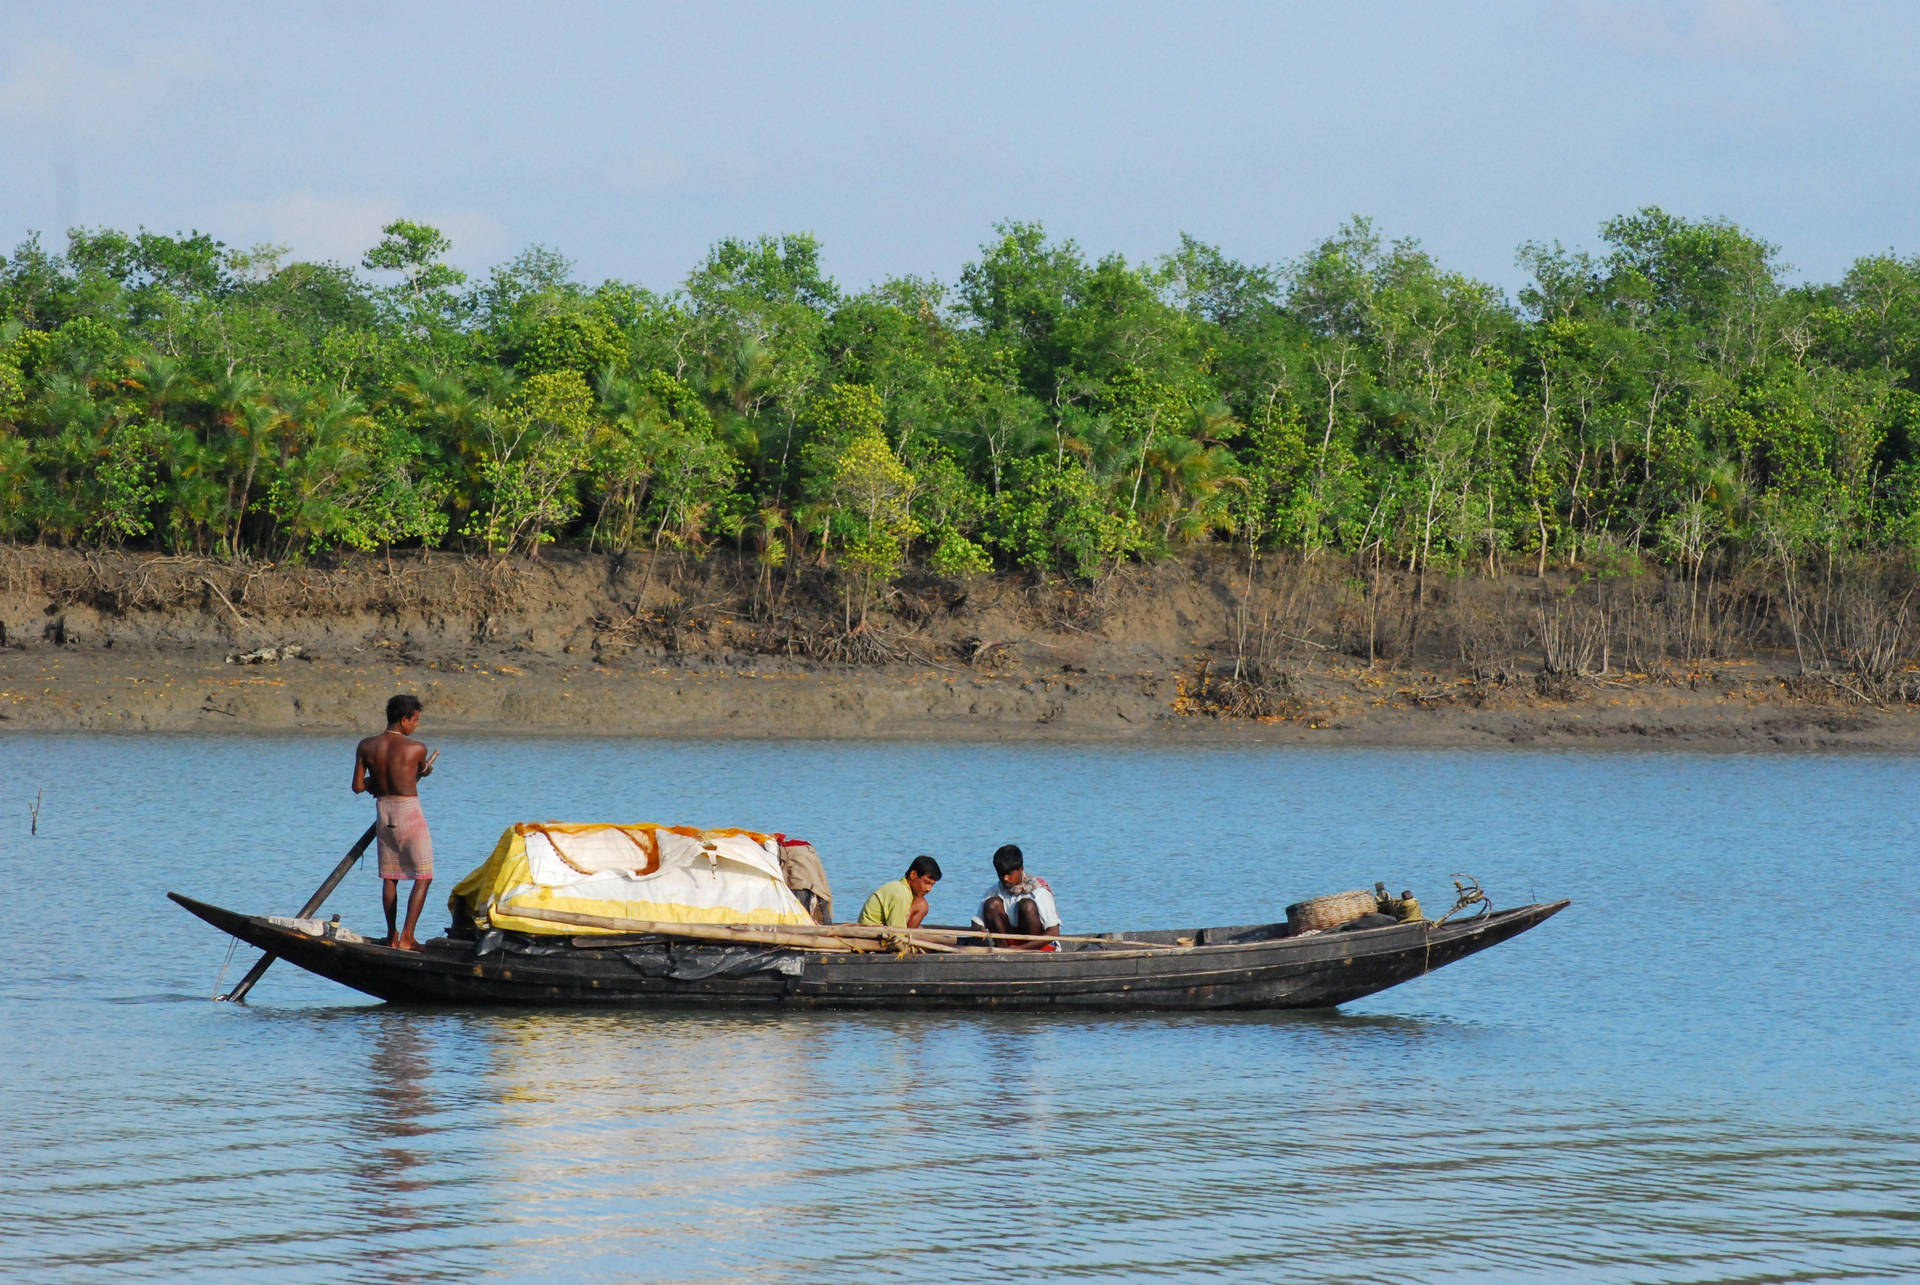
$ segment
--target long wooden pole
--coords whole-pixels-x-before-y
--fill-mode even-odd
[[[886,936],[905,935],[919,941],[929,937],[937,941],[945,941],[989,937],[996,941],[1066,942],[1137,949],[1169,950],[1182,948],[1178,943],[1156,943],[1118,937],[1006,933],[990,932],[983,928],[952,929],[923,927],[911,929],[900,929],[882,926],[847,924],[803,925],[786,926],[785,931],[845,934],[861,936]]]
[[[624,933],[658,935],[729,944],[775,945],[801,949],[875,953],[889,949],[882,941],[865,937],[840,937],[827,931],[808,933],[791,930],[798,926],[777,925],[764,928],[740,925],[692,924],[622,918],[507,904],[499,908],[508,915],[568,925],[602,928]],[[916,942],[924,948],[942,953],[956,951],[956,947]]]
[[[336,888],[374,840],[377,832],[377,824],[368,828],[301,908],[297,917],[304,918],[313,915]],[[244,1002],[245,996],[264,974],[277,957],[272,951],[264,954],[231,992],[215,997],[221,1001]]]
[[[904,940],[933,953],[981,953],[1010,951],[1020,948],[961,945],[960,940],[988,935],[982,929],[901,929],[883,926],[846,924],[816,925],[686,924],[638,920],[520,906],[508,902],[499,908],[507,914],[550,922],[601,928],[619,932],[682,937],[747,944],[779,944],[802,948],[863,951],[893,949],[889,943]],[[990,935],[995,940],[1083,942],[1128,949],[1176,950],[1181,946],[1119,938],[1061,937],[1009,933]]]

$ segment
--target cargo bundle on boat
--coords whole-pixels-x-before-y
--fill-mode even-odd
[[[512,931],[537,935],[610,933],[615,930],[585,926],[564,927],[525,911],[563,912],[671,924],[801,925],[814,922],[787,884],[780,858],[780,835],[737,829],[703,830],[685,826],[539,823],[514,824],[503,833],[489,858],[456,885],[448,901],[456,929]]]
[[[776,833],[677,826],[529,823],[509,827],[486,860],[457,884],[448,902],[454,918],[448,933],[416,951],[393,950],[312,914],[343,870],[296,917],[246,916],[170,892],[176,903],[232,935],[320,975],[388,1001],[500,1004],[697,1005],[1036,1010],[1242,1009],[1334,1006],[1408,980],[1522,933],[1567,906],[1565,900],[1496,912],[1474,884],[1440,921],[1421,918],[1417,902],[1357,892],[1295,904],[1286,921],[1064,935],[1054,951],[1018,950],[971,927],[876,928],[814,921],[831,902],[813,849]],[[233,995],[239,998],[264,967],[265,959]]]

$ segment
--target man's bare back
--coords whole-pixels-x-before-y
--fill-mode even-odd
[[[437,751],[430,755],[423,743],[413,740],[410,733],[417,725],[419,716],[415,714],[381,733],[364,739],[358,743],[352,789],[357,793],[370,793],[378,797],[417,797],[419,779],[430,774]]]

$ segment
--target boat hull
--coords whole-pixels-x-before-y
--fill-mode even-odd
[[[245,915],[169,892],[170,899],[221,930],[320,976],[387,1001],[462,1005],[627,1006],[1038,1011],[1185,1011],[1332,1007],[1386,989],[1510,939],[1565,908],[1567,901],[1528,906],[1441,926],[1429,922],[1297,938],[1277,937],[1278,924],[1184,933],[1201,944],[1174,950],[1096,949],[987,954],[872,954],[730,950],[716,967],[716,954],[671,956],[656,943],[644,950],[613,945],[542,946],[539,954],[500,948],[484,953],[477,943],[437,938],[417,953],[318,935],[319,924]],[[1174,939],[1173,932],[1125,933],[1128,938]]]

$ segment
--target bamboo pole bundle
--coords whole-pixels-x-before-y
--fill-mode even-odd
[[[892,949],[885,940],[862,933],[842,936],[830,926],[773,925],[769,926],[667,923],[512,905],[504,904],[500,909],[514,916],[568,925],[600,928],[618,932],[655,935],[735,945],[771,945],[799,949],[861,953],[880,953]],[[928,941],[913,940],[914,947],[937,953],[960,953],[965,948]],[[905,936],[904,930],[887,930]]]
[[[955,929],[923,927],[908,929],[852,924],[782,926],[784,930],[800,932],[810,931],[840,935],[879,936],[906,936],[918,941],[928,940],[956,943],[963,939],[975,939],[989,936],[995,941],[1018,941],[1080,943],[1121,948],[1167,950],[1180,948],[1178,944],[1145,942],[1127,938],[1061,935],[1038,935],[1014,933],[990,933],[978,928]]]
[[[640,920],[519,906],[509,903],[500,909],[516,916],[569,925],[600,928],[620,932],[677,937],[731,944],[781,945],[789,948],[874,953],[894,950],[901,941],[931,953],[1003,953],[1017,949],[1013,947],[962,945],[961,940],[986,935],[975,929],[906,929],[858,924],[751,925],[689,924]],[[1033,941],[1081,943],[1127,949],[1176,950],[1183,945],[1102,937],[1007,934],[992,934],[993,941]]]

